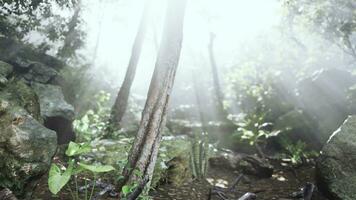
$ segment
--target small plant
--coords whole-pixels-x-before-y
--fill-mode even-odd
[[[91,148],[89,144],[85,143],[77,144],[79,143],[70,142],[67,149],[65,153],[69,158],[67,163],[68,163],[67,167],[57,165],[53,163],[51,166],[49,173],[48,184],[50,192],[54,194],[57,194],[67,185],[73,200],[80,200],[79,193],[78,183],[77,178],[78,174],[85,172],[89,172],[93,174],[93,183],[91,188],[89,198],[88,196],[89,190],[88,192],[89,187],[87,187],[87,181],[85,178],[85,195],[84,200],[90,200],[92,197],[95,189],[97,174],[100,173],[107,172],[115,170],[112,166],[108,165],[95,165],[91,164],[91,165],[78,161],[78,157],[83,154],[90,152]],[[74,180],[75,188],[74,192],[69,184],[68,184],[72,177],[74,175]]]
[[[237,130],[233,135],[235,137],[239,138],[240,140],[248,142],[251,145],[255,147],[257,152],[261,157],[265,157],[263,151],[262,153],[261,147],[269,137],[276,136],[281,132],[277,130],[269,131],[267,127],[272,126],[272,123],[266,122],[265,123],[264,115],[260,115],[254,114],[252,115],[247,116],[240,122],[236,124],[240,127]]]
[[[98,93],[100,94],[95,95],[96,108],[93,110],[88,110],[81,118],[76,120],[73,122],[74,128],[79,137],[78,140],[81,141],[90,141],[94,139],[97,139],[104,136],[105,133],[108,126],[108,120],[110,116],[110,111],[109,107],[105,106],[111,95],[102,91]]]
[[[190,156],[191,160],[191,165],[193,176],[194,177],[198,179],[201,179],[205,177],[207,172],[209,146],[207,133],[202,133],[198,134],[195,134],[195,135],[191,142],[191,154]]]
[[[286,139],[282,140],[282,144],[284,147],[286,151],[287,158],[291,161],[292,165],[298,165],[307,163],[308,159],[319,156],[318,155],[318,153],[314,151],[307,151],[305,142],[303,142],[299,140],[295,143],[293,143],[289,140]]]

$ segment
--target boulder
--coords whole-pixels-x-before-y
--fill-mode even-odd
[[[64,97],[61,89],[59,86],[46,84],[37,83],[33,83],[32,87],[39,99],[40,108],[41,112],[41,116],[43,117],[45,126],[57,132],[58,140],[58,144],[65,144],[71,141],[75,140],[75,134],[73,130],[72,123],[74,119],[74,108],[64,100]]]
[[[30,70],[24,76],[25,79],[30,82],[35,82],[44,83],[44,84],[48,83],[52,80],[53,80],[58,76],[58,72],[52,68],[49,67],[41,63],[35,62],[30,64]]]
[[[274,170],[273,166],[269,164],[269,162],[254,155],[239,154],[231,153],[223,153],[219,155],[214,157],[209,158],[209,163],[211,167],[218,168],[224,168],[230,170],[235,170],[240,171],[245,174],[252,175],[262,178],[268,178],[272,176]]]
[[[40,115],[40,107],[38,98],[34,91],[33,92],[32,88],[25,84],[23,81],[19,80],[14,80],[9,82],[5,88],[1,91],[0,92],[0,97],[7,100],[7,101],[11,102],[15,105],[22,107],[33,117],[40,122],[42,122],[42,119]]]
[[[19,194],[23,193],[27,188],[31,186],[32,181],[37,177],[47,172],[52,158],[54,156],[57,145],[56,136],[55,132],[46,128],[34,118],[23,108],[12,104],[6,100],[0,98],[0,133],[0,161],[1,159],[0,166],[1,170],[0,175],[0,187],[9,188]]]
[[[57,70],[63,69],[66,66],[65,63],[52,56],[46,54],[35,49],[30,45],[24,44],[14,39],[4,37],[0,36],[0,59],[11,64],[20,71],[25,71],[29,70],[30,64],[33,62],[40,62],[48,66]]]
[[[356,77],[352,75],[352,73],[348,71],[339,69],[320,70],[312,76],[301,81],[298,87],[299,97],[298,102],[301,104],[299,105],[305,112],[308,115],[317,123],[320,134],[316,135],[321,143],[325,143],[333,131],[342,124],[345,119],[350,113],[347,96],[349,88],[356,84]]]
[[[331,199],[338,200],[352,200],[356,199],[356,129],[356,116],[349,116],[346,121],[342,124],[340,128],[335,131],[324,146],[321,154],[317,161],[317,165],[316,170],[318,187]]]

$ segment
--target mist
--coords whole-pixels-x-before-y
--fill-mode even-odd
[[[76,200],[111,199],[140,200],[193,199],[201,200],[298,199],[310,200],[355,199],[356,156],[356,4],[351,0],[308,1],[304,0],[111,0],[24,0],[0,0],[0,160],[0,199],[71,199]]]

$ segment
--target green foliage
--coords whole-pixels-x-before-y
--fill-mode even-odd
[[[93,101],[97,104],[95,110],[88,110],[81,118],[76,120],[73,122],[74,128],[78,136],[80,142],[81,141],[91,141],[95,139],[99,139],[104,136],[105,136],[109,122],[110,113],[110,109],[106,106],[106,104],[110,97],[110,94],[109,94],[102,91],[99,94],[95,95],[95,96]]]
[[[87,143],[81,143],[79,144],[74,142],[70,142],[66,151],[65,154],[70,157],[73,156],[75,156],[87,153],[91,151],[91,148],[89,144]]]
[[[49,173],[48,184],[50,192],[54,194],[57,194],[69,181],[71,177],[73,170],[73,160],[70,160],[68,167],[64,172],[55,164],[52,164]]]
[[[93,194],[95,187],[95,183],[96,175],[99,173],[109,172],[115,170],[115,168],[109,165],[93,164],[86,164],[82,162],[78,161],[78,156],[88,153],[92,150],[89,145],[84,143],[78,144],[71,141],[66,151],[66,155],[69,156],[67,169],[63,166],[64,170],[61,170],[61,167],[53,163],[49,172],[48,184],[50,192],[54,194],[58,194],[69,182],[72,176],[74,176],[75,188],[75,192],[74,194],[70,186],[68,186],[72,196],[72,200],[79,200],[77,177],[78,174],[86,171],[90,172],[94,175],[93,184],[89,198],[87,197],[88,192],[88,188],[86,186],[85,196],[84,200],[90,200]]]
[[[337,45],[347,53],[356,58],[356,43],[353,38],[356,31],[356,15],[355,11],[356,7],[354,0],[341,0],[337,1],[331,0],[317,0],[313,1],[303,0],[282,0],[283,4],[286,9],[286,17],[295,24],[307,27],[314,32],[316,32]]]
[[[197,178],[198,179],[202,179],[206,176],[208,163],[209,147],[208,133],[201,133],[199,134],[195,134],[194,138],[191,141],[191,150],[190,159],[193,177]]]
[[[282,144],[286,152],[286,154],[285,156],[291,161],[292,165],[295,165],[302,164],[306,163],[308,159],[313,158],[318,156],[318,153],[314,151],[308,151],[306,148],[306,144],[303,142],[299,140],[295,143],[294,143],[286,138],[285,137],[282,143]]]
[[[37,33],[44,38],[43,43],[38,46],[39,51],[45,52],[50,49],[58,49],[63,58],[70,58],[74,57],[76,53],[75,51],[83,45],[84,33],[81,29],[81,23],[80,16],[75,14],[76,8],[80,6],[77,0],[72,0],[68,1],[64,0],[0,0],[1,9],[0,10],[0,34],[8,38],[14,38],[20,40],[24,40],[25,37],[33,32]],[[74,11],[74,13],[71,20],[67,21],[66,16],[57,11],[59,10]],[[63,44],[60,46],[57,44]]]

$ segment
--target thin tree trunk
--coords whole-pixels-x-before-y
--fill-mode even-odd
[[[215,35],[212,33],[210,33],[210,40],[208,48],[209,52],[209,57],[211,65],[213,78],[213,84],[215,95],[217,107],[218,117],[221,121],[226,121],[227,114],[224,108],[223,103],[223,95],[221,90],[220,83],[217,66],[215,59],[214,52],[214,45]]]
[[[122,119],[124,115],[127,108],[130,91],[136,72],[136,70],[139,60],[141,53],[145,35],[146,34],[147,24],[149,14],[151,5],[153,0],[147,0],[145,4],[143,14],[139,26],[138,30],[132,49],[131,55],[125,76],[124,80],[121,86],[111,112],[111,125],[115,128],[119,128]]]
[[[202,104],[201,99],[199,93],[198,85],[196,79],[196,74],[194,70],[192,72],[193,86],[196,100],[198,112],[200,121],[201,121],[201,127],[203,132],[206,133],[207,133],[207,129],[206,120],[204,116]]]
[[[140,126],[128,158],[128,162],[123,171],[123,178],[119,184],[119,188],[121,188],[125,185],[130,185],[133,183],[141,183],[146,179],[151,181],[161,139],[162,129],[164,128],[166,117],[166,111],[174,81],[177,68],[180,56],[183,34],[183,25],[185,9],[187,0],[169,0],[162,37],[162,39],[156,62],[155,68],[150,85],[145,107],[143,111]]]
[[[77,40],[79,39],[75,37],[79,37],[76,32],[79,24],[80,22],[81,2],[81,0],[78,0],[77,4],[76,4],[74,12],[72,17],[67,26],[68,26],[68,31],[66,32],[63,46],[58,52],[58,56],[62,57],[62,58],[67,60],[71,57],[72,57],[75,52],[73,49],[77,49],[75,40]]]

